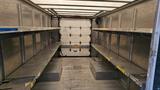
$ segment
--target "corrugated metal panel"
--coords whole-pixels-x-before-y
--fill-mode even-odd
[[[110,43],[111,45],[110,38],[110,33],[105,33],[106,38],[105,36],[106,39],[105,40],[106,42],[105,47],[108,49],[110,49]]]
[[[132,63],[133,62],[139,66],[147,70],[148,68],[149,54],[150,50],[151,36],[146,37],[144,36],[136,36],[135,34],[134,38],[133,51]]]
[[[58,18],[52,18],[52,25],[53,27],[57,27],[58,25]]]
[[[19,16],[18,13],[18,6],[17,2],[18,4],[17,0],[0,0],[0,26],[18,26],[19,25],[18,16]]]
[[[105,23],[106,27],[105,25],[106,28],[111,28],[111,22],[112,18],[108,16],[106,19],[106,25]]]
[[[120,43],[119,50],[119,54],[128,60],[129,60],[130,44],[130,39],[129,35],[120,35]]]
[[[11,38],[3,40],[2,44],[3,52],[4,63],[5,75],[6,76],[13,72],[13,71],[21,65],[22,61],[21,61],[20,46],[20,42],[19,37],[14,37],[16,38]]]
[[[99,44],[103,46],[104,44],[104,33],[103,32],[99,32]]]
[[[117,34],[112,34],[111,37],[111,50],[116,53],[118,54],[118,38]]]
[[[122,11],[121,16],[121,28],[129,29],[133,28],[134,12],[134,9],[129,9]]]
[[[41,27],[41,13],[37,11],[35,11],[34,14],[34,26],[37,27]]]
[[[94,28],[98,28],[98,26],[95,21],[95,19],[93,19],[92,24],[93,29]]]
[[[33,42],[32,35],[25,35],[24,38],[25,52],[25,60],[26,60],[30,59],[33,55]]]
[[[33,20],[32,15],[32,11],[31,7],[28,6],[24,4],[25,5],[22,5],[21,9],[22,7],[22,20],[23,26],[33,26]]]
[[[119,14],[117,13],[113,15],[112,16],[112,23],[111,21],[112,25],[112,28],[119,28]]]
[[[46,19],[47,19],[45,15],[42,15],[42,26],[44,27],[48,26],[47,25]]]
[[[41,34],[41,38],[42,48],[45,48],[48,44],[47,40],[48,36],[48,33],[46,32],[42,32]]]
[[[150,0],[145,3],[141,4],[140,4],[136,7],[137,11],[136,20],[136,28],[153,28],[154,25],[153,21],[154,23],[154,19],[156,7],[155,8],[156,4],[156,0]]]
[[[49,16],[43,13],[44,12],[39,11],[35,8],[26,3],[22,2],[24,1],[18,0],[0,0],[0,26],[18,26],[23,24],[23,26],[33,26],[33,22],[34,22],[34,26],[40,26],[41,19],[40,19],[38,14],[43,14],[48,17]],[[35,15],[32,15],[32,9],[34,13],[35,10]],[[35,18],[35,21],[33,21],[33,18]],[[48,22],[47,25],[45,26],[48,26]],[[46,20],[45,22],[47,22]]]
[[[48,16],[48,25],[50,28],[52,23],[51,22],[51,16]],[[57,27],[58,27],[58,26],[57,25]]]
[[[92,43],[97,43],[98,41],[98,32],[96,31],[92,31]]]
[[[108,35],[107,37],[108,34],[107,33],[103,33],[103,42],[102,43],[103,47],[107,47]]]
[[[36,52],[39,52],[41,48],[41,40],[40,33],[36,33]]]

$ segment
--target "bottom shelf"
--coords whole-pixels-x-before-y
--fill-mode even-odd
[[[125,75],[131,79],[133,81],[140,87],[143,87],[144,86],[147,74],[147,71],[144,70],[139,67],[131,62],[124,59],[118,55],[114,53],[113,52],[108,50],[101,46],[96,44],[92,44],[92,47],[100,54],[104,57],[111,63],[120,71]]]
[[[7,83],[5,83],[0,86],[0,90],[2,89],[3,90],[29,90],[33,87],[35,83],[42,73],[48,64],[52,59],[52,58],[55,54],[60,46],[60,43],[56,43],[53,48],[46,48],[32,58],[18,69],[14,72],[8,77],[6,78],[10,81]]]

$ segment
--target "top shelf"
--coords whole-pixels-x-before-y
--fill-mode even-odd
[[[130,33],[145,33],[152,34],[153,30],[152,28],[141,28],[134,30],[135,29],[131,29],[117,28],[92,28],[92,30],[97,31],[110,32],[117,32]]]
[[[3,31],[0,31],[0,34],[5,34],[16,33],[20,33],[31,32],[35,32],[48,31],[58,30],[61,28],[59,27],[17,27],[15,26],[11,27],[7,27],[3,26],[5,27],[0,27],[1,28],[3,28],[7,29],[8,28],[9,29],[14,28],[18,30]]]

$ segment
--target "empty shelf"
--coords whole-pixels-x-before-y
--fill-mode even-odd
[[[110,62],[119,70],[124,74],[131,79],[138,85],[141,87],[144,85],[146,77],[145,79],[145,77],[147,72],[131,62],[124,59],[123,58],[116,54],[111,51],[106,50],[105,48],[101,46],[96,44],[92,44],[92,47],[103,56]],[[144,77],[141,76],[144,75]]]
[[[8,77],[8,79],[15,79],[19,78],[32,77],[39,77],[39,76],[42,72],[46,66],[47,66],[51,59],[54,55],[58,49],[60,45],[60,43],[56,43],[54,46],[54,48],[50,49],[48,48],[45,50],[39,53],[39,54],[35,56],[29,61],[23,65]]]
[[[4,31],[0,32],[0,34],[5,34],[16,33],[20,33],[31,32],[35,32],[48,31],[58,30],[61,28],[59,27],[10,27],[6,26],[8,27],[3,26],[5,27],[0,27],[1,28],[10,28],[8,29],[12,28],[16,28],[19,30],[15,31]]]
[[[0,90],[30,90],[33,86],[35,84],[36,80],[32,78],[26,78],[22,79],[14,80],[8,83],[3,84],[0,86]]]
[[[51,60],[52,58],[55,54],[60,46],[60,43],[56,43],[55,45],[54,43],[54,48],[51,49],[47,48],[39,53],[30,60],[23,65],[18,69],[6,78],[9,80],[12,80],[8,83],[2,84],[0,87],[0,89],[4,89],[19,90],[29,90],[25,88],[32,88],[37,79],[38,79],[48,64]]]
[[[136,29],[130,29],[116,28],[92,28],[92,30],[97,31],[110,32],[117,32],[130,33],[147,33],[152,34],[153,30],[152,28],[141,28],[134,30]]]

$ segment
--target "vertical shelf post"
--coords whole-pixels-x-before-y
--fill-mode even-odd
[[[157,0],[157,10],[156,14],[155,23],[154,32],[153,32],[151,45],[150,56],[148,71],[146,86],[146,90],[160,90],[160,76],[159,78],[160,74],[160,0]]]

